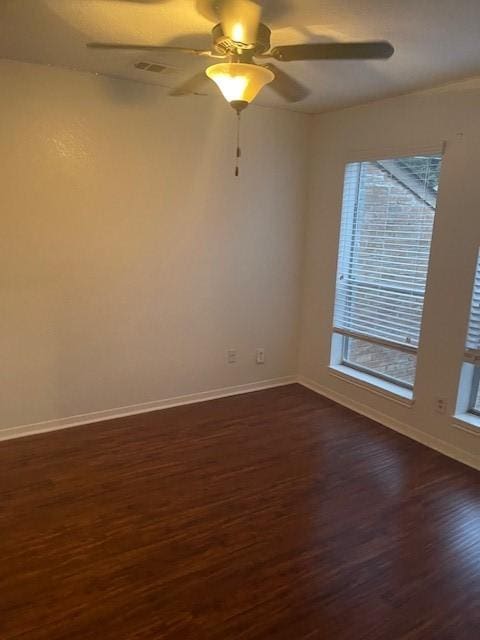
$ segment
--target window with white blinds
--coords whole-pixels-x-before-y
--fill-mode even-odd
[[[477,261],[472,297],[466,344],[465,358],[471,362],[480,363],[480,252]]]
[[[441,155],[423,155],[410,157],[347,164],[345,175],[334,316],[334,332],[343,335],[347,341],[344,347],[346,362],[392,380],[398,380],[407,386],[413,385],[412,372],[412,358],[404,358],[402,366],[397,351],[415,355],[419,343],[424,299],[441,161]],[[408,376],[401,366],[409,367]]]
[[[480,252],[478,253],[476,265],[467,334],[465,348],[465,362],[463,367],[459,391],[459,402],[462,412],[466,411],[480,416]]]

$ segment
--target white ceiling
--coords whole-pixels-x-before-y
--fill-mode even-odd
[[[263,19],[272,29],[272,45],[300,42],[384,39],[391,41],[397,51],[389,61],[361,62],[298,62],[277,64],[311,89],[311,96],[296,105],[286,105],[266,87],[257,101],[261,104],[287,107],[309,112],[316,112],[364,102],[480,74],[480,0],[268,0]],[[195,9],[204,0],[61,0],[0,0],[0,57],[66,67],[174,87],[210,62],[181,54],[163,54],[90,50],[84,44],[89,41],[112,41],[148,44],[173,44],[209,48],[212,23]],[[133,64],[141,60],[163,63],[172,69],[158,75],[135,69]],[[179,99],[203,99],[197,96]]]

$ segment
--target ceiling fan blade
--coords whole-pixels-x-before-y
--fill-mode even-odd
[[[389,42],[383,41],[375,42],[333,43],[300,44],[296,45],[277,46],[273,48],[268,55],[280,61],[321,60],[348,60],[387,59],[391,57],[394,52],[394,48]]]
[[[210,56],[211,52],[208,50],[203,50],[191,48],[171,46],[144,45],[138,44],[108,43],[92,42],[87,44],[88,48],[108,50],[137,50],[163,52],[181,52],[201,56]]]
[[[223,32],[228,37],[234,42],[245,44],[254,44],[256,41],[258,29],[261,17],[262,7],[258,2],[251,0],[221,0],[218,4],[218,12]]]
[[[299,102],[310,94],[309,89],[273,64],[263,65],[275,74],[275,78],[268,86],[272,88],[276,93],[289,102]]]
[[[169,95],[174,96],[181,96],[190,94],[194,94],[203,93],[202,89],[207,86],[210,81],[208,77],[206,76],[205,71],[203,71],[193,76],[177,87],[170,91]]]

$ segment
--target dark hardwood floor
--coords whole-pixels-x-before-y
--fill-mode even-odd
[[[266,639],[287,640],[328,639],[477,640],[480,635],[480,474],[409,440],[299,386],[290,386],[0,443],[0,640],[205,640]]]

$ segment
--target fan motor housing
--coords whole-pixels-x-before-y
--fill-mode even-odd
[[[271,30],[264,24],[260,22],[255,43],[243,43],[234,41],[224,34],[220,22],[212,29],[213,47],[215,51],[222,55],[234,55],[248,52],[251,56],[264,53],[270,49],[270,42]]]

